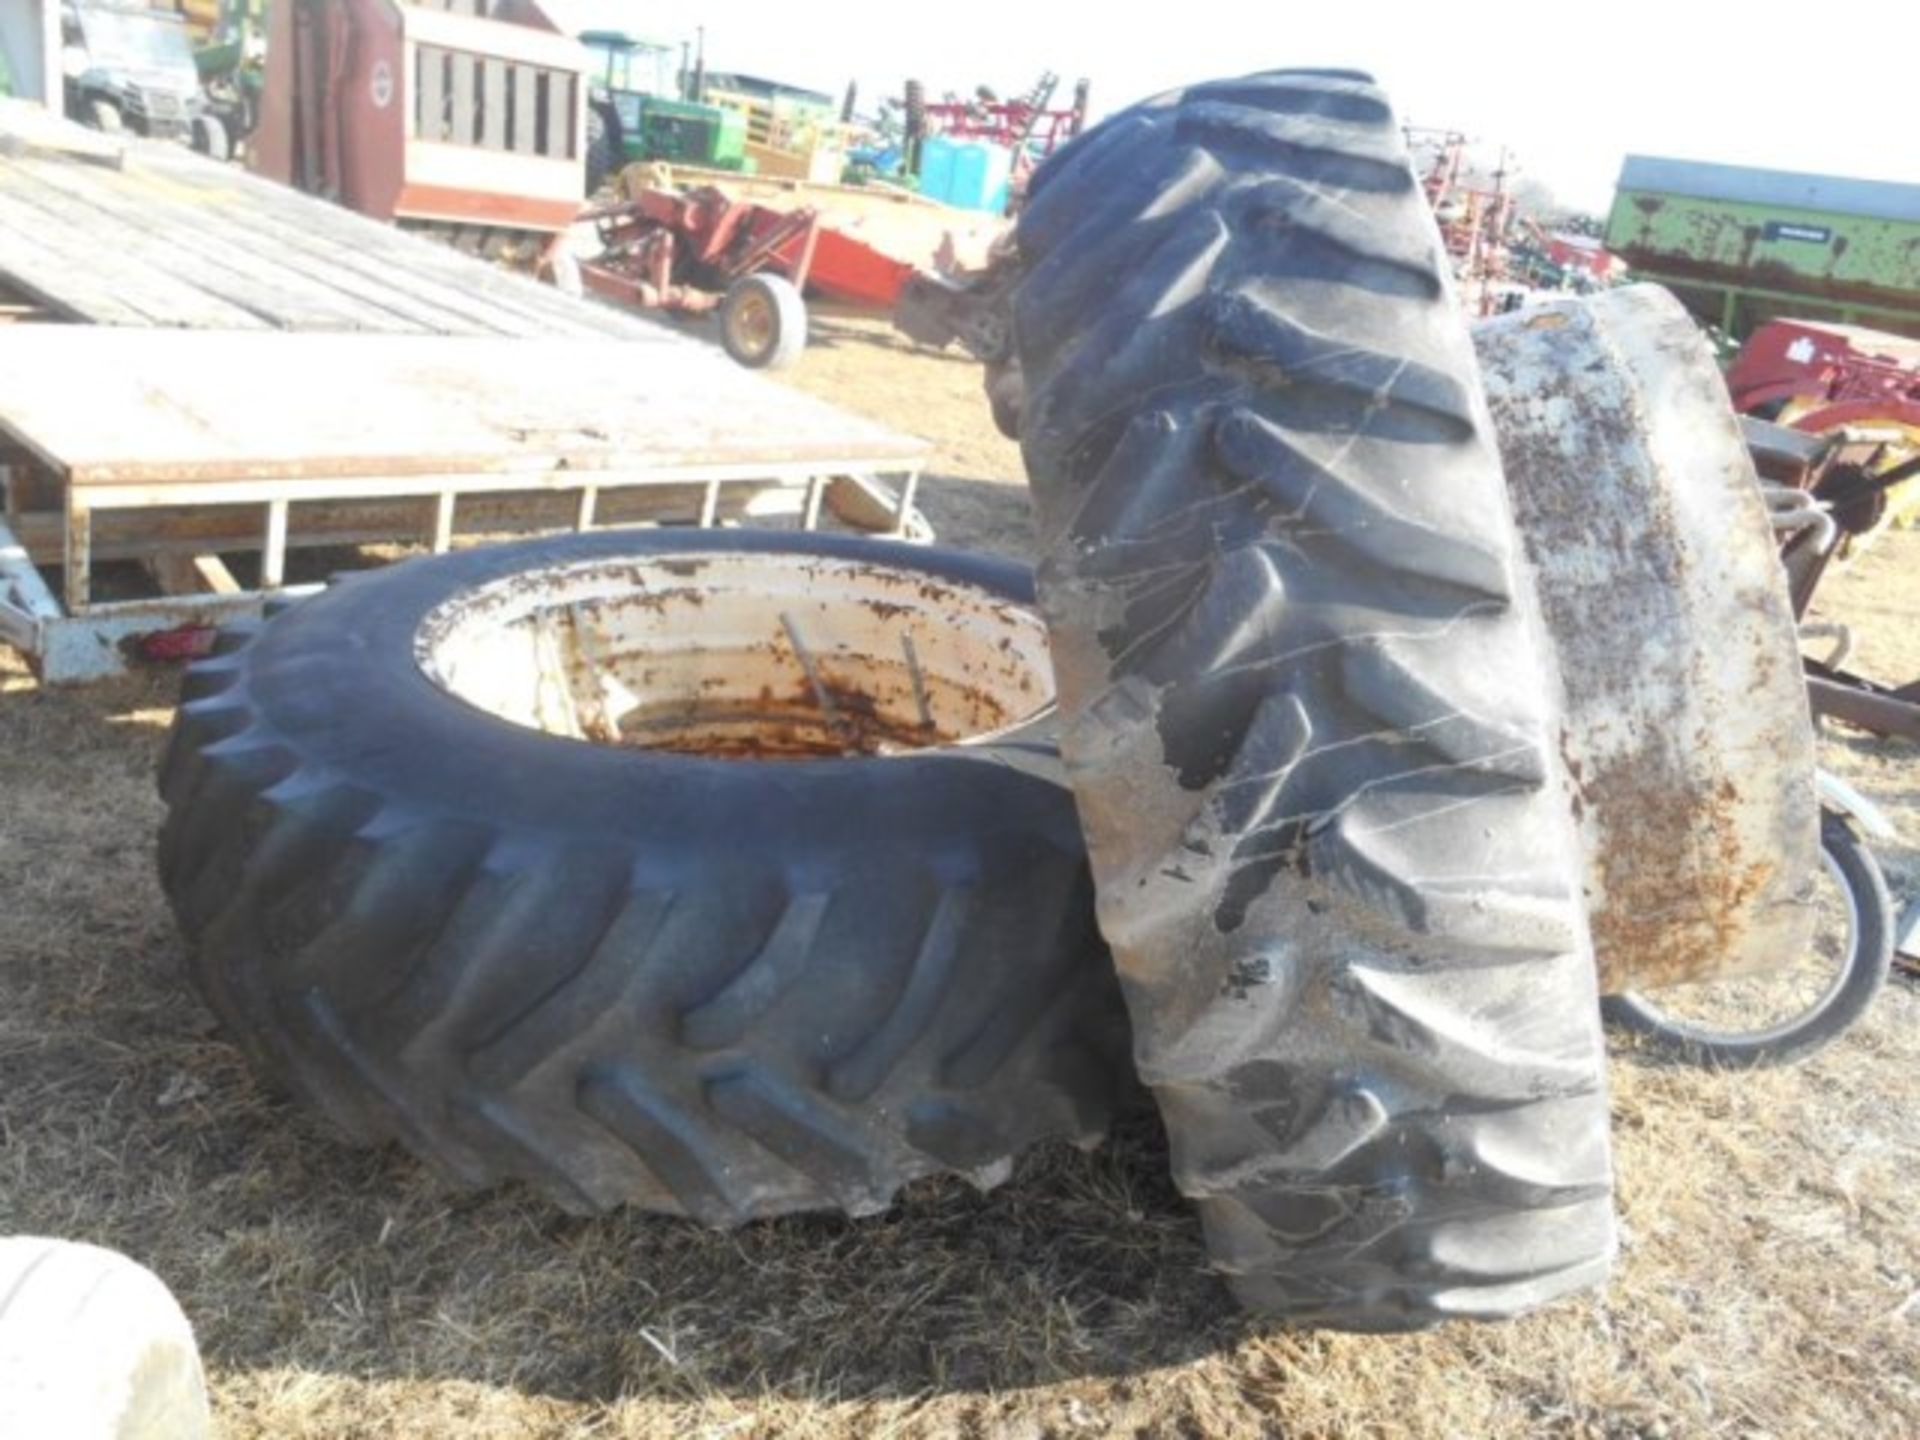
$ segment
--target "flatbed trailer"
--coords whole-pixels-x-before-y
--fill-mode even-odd
[[[632,523],[816,525],[827,510],[856,527],[924,538],[912,495],[930,446],[738,369],[712,348],[612,306],[582,300],[174,146],[106,139],[18,102],[0,102],[0,638],[20,648],[49,683],[119,670],[153,638],[258,610],[287,586],[287,554],[302,547],[401,541],[443,550],[463,537]],[[140,561],[155,593],[107,595],[100,568],[114,560]]]

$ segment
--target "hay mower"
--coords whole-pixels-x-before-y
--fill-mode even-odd
[[[683,191],[668,186],[639,188],[630,199],[587,212],[600,233],[601,255],[579,265],[581,280],[594,293],[641,308],[693,313],[719,312],[722,344],[731,358],[750,368],[781,368],[794,362],[804,347],[808,322],[803,294],[809,286],[832,298],[857,305],[890,307],[913,268],[824,224],[820,212],[808,204],[787,210],[749,199],[735,198],[713,185]]]
[[[600,254],[577,265],[583,289],[636,307],[696,314],[719,311],[723,346],[736,361],[751,368],[777,368],[793,362],[806,343],[806,294],[842,307],[890,317],[909,338],[938,347],[958,339],[980,360],[996,361],[1004,351],[1003,293],[994,287],[1001,270],[969,268],[965,262],[991,253],[985,235],[994,225],[955,232],[963,217],[905,196],[873,196],[845,187],[788,182],[773,184],[702,177],[686,189],[674,184],[675,172],[662,167],[628,170],[627,197],[591,208],[582,216],[599,230]]]

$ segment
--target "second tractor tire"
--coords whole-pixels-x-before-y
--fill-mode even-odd
[[[1197,86],[1122,111],[1060,152],[1037,173],[1016,236],[1026,272],[1014,305],[1025,392],[1022,444],[1040,525],[1039,587],[1065,714],[1062,747],[1087,832],[1101,920],[1129,999],[1139,1067],[1168,1122],[1176,1180],[1199,1207],[1214,1259],[1246,1305],[1297,1322],[1371,1331],[1518,1313],[1603,1279],[1615,1251],[1602,1033],[1567,792],[1551,752],[1555,683],[1514,529],[1476,367],[1433,220],[1386,98],[1363,74],[1299,69]]]
[[[188,676],[160,782],[169,810],[158,848],[163,884],[186,937],[195,985],[256,1062],[364,1143],[396,1139],[466,1185],[521,1178],[578,1213],[627,1203],[720,1224],[804,1210],[875,1211],[912,1178],[946,1171],[994,1181],[1020,1150],[1043,1139],[1098,1140],[1127,1079],[1124,1011],[1095,929],[1084,848],[1058,768],[1044,694],[1045,642],[1023,568],[992,559],[846,536],[663,529],[594,533],[419,559],[351,577],[251,629],[233,628]],[[604,695],[662,687],[639,720],[675,723],[745,667],[764,666],[742,693],[749,723],[789,736],[824,686],[848,726],[871,721],[874,692],[840,688],[864,654],[840,636],[891,643],[890,707],[965,706],[984,673],[959,672],[953,634],[967,625],[1003,679],[1018,640],[1039,677],[1033,716],[976,738],[839,758],[728,758],[726,723],[703,752],[592,741],[530,727],[566,676]],[[427,673],[452,632],[482,686],[558,644],[526,687],[494,685],[519,724]],[[833,586],[873,588],[873,603],[850,615],[823,603]]]

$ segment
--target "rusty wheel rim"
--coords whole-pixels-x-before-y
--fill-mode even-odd
[[[415,660],[429,679],[456,697],[513,724],[572,740],[732,760],[806,760],[903,755],[927,749],[985,743],[1029,724],[1052,707],[1054,695],[1046,628],[1032,608],[982,588],[907,568],[794,552],[744,550],[625,557],[515,574],[455,595],[426,618],[415,637]]]
[[[1814,900],[1818,921],[1812,943],[1790,963],[1774,973],[1713,979],[1634,994],[1632,999],[1678,1037],[1697,1044],[1765,1043],[1783,1038],[1832,1003],[1847,982],[1851,959],[1863,922],[1859,901],[1834,856],[1822,847],[1822,883]]]
[[[777,341],[777,316],[773,305],[765,295],[757,290],[748,290],[740,295],[729,309],[726,323],[733,349],[738,353],[757,359],[769,353]]]

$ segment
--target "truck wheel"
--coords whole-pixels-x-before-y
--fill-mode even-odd
[[[750,369],[783,369],[794,363],[805,348],[808,320],[801,293],[784,277],[766,274],[753,274],[735,281],[724,295],[719,318],[723,348],[735,361]]]
[[[591,199],[624,164],[624,140],[621,123],[617,109],[609,103],[594,103],[589,106],[586,124],[587,145],[585,158],[586,194]]]
[[[232,145],[226,124],[218,115],[203,114],[193,118],[191,136],[191,147],[197,152],[215,160],[224,161],[231,157]]]
[[[158,858],[200,992],[254,1058],[361,1141],[397,1140],[468,1185],[520,1176],[579,1213],[628,1203],[720,1224],[808,1209],[879,1210],[907,1180],[943,1170],[996,1181],[1013,1153],[1044,1138],[1097,1139],[1127,1073],[1124,1013],[1095,925],[1083,844],[1053,753],[1047,640],[1022,569],[997,560],[845,536],[659,530],[593,533],[417,560],[349,578],[250,630],[229,630],[188,676],[160,782],[168,807]]]
[[[1136,1058],[1168,1124],[1177,1182],[1198,1204],[1214,1259],[1247,1305],[1297,1321],[1370,1331],[1511,1315],[1602,1279],[1614,1249],[1602,1034],[1567,793],[1548,746],[1555,681],[1516,539],[1474,361],[1432,220],[1387,101],[1364,75],[1303,69],[1212,83],[1143,103],[1095,127],[1040,168],[1016,236],[1026,268],[1014,319],[1026,398],[1021,437],[1041,530],[1039,585],[1066,717],[1061,744],[1088,834],[1100,913],[1134,1021]]]
[[[103,98],[95,98],[86,102],[85,109],[86,123],[97,130],[110,134],[120,134],[126,129],[123,113],[117,105]]]
[[[203,1439],[212,1427],[202,1369],[191,1326],[165,1285],[150,1271],[122,1255],[92,1245],[35,1237],[0,1238],[0,1433],[9,1436],[57,1436],[80,1440]]]

